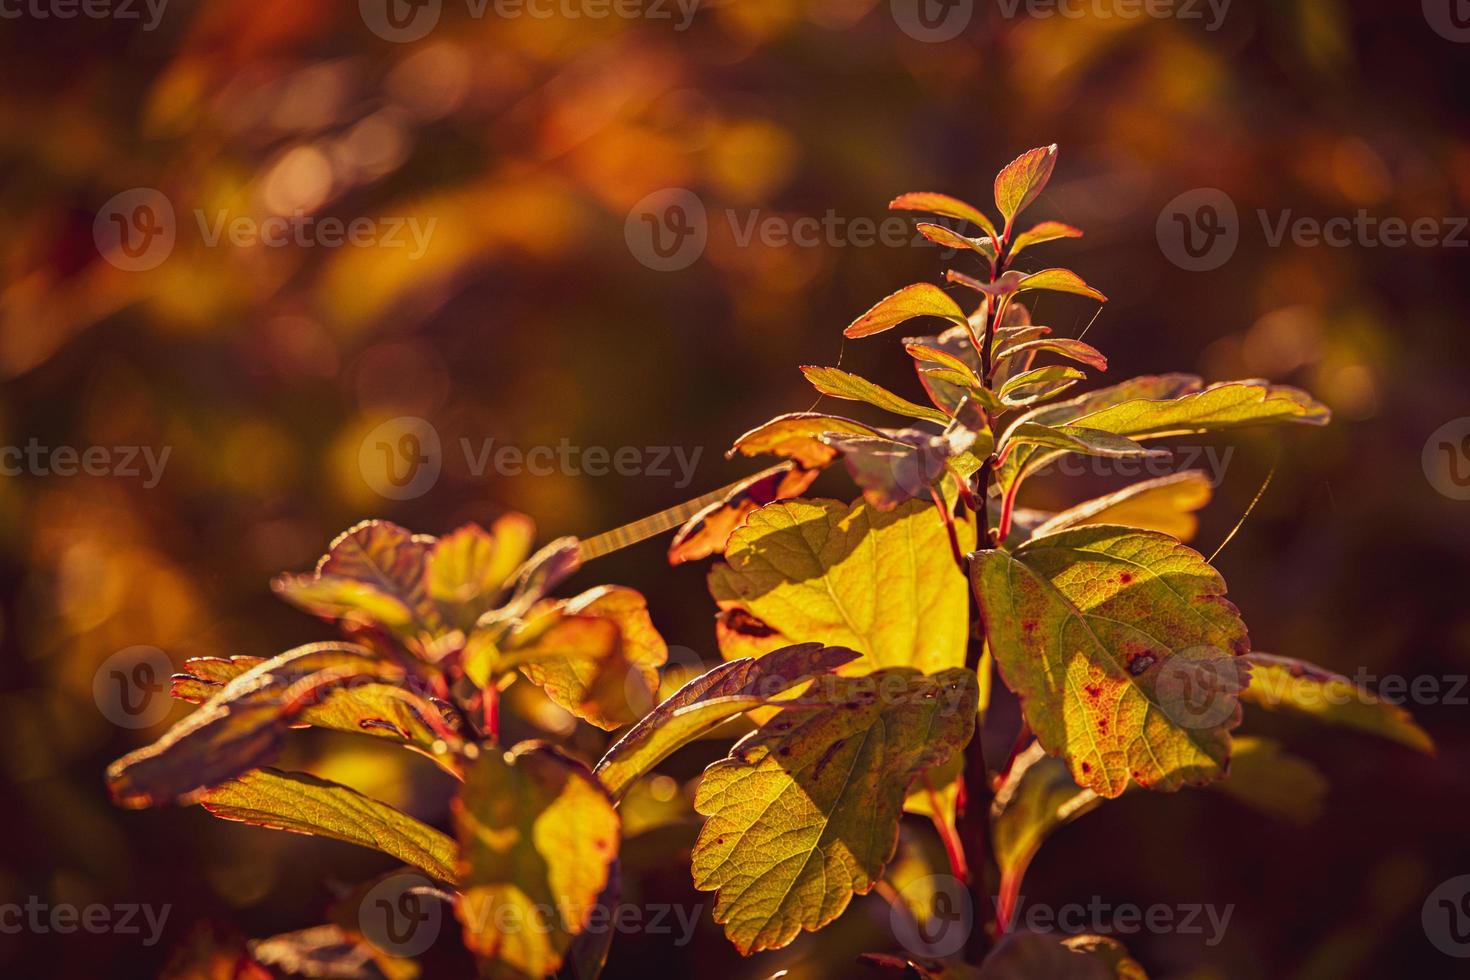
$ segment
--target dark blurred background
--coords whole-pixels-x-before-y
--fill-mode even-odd
[[[841,327],[885,293],[944,268],[934,247],[869,244],[851,223],[883,220],[888,199],[907,190],[940,190],[987,205],[994,171],[1025,148],[1057,142],[1057,176],[1028,216],[1072,222],[1087,238],[1039,247],[1028,261],[1071,266],[1111,299],[1093,322],[1094,304],[1054,297],[1037,303],[1037,321],[1088,339],[1112,357],[1112,379],[1161,370],[1195,370],[1211,381],[1252,375],[1303,386],[1336,413],[1327,430],[1249,433],[1233,445],[1196,545],[1209,554],[1232,529],[1274,465],[1275,479],[1218,562],[1257,646],[1350,673],[1439,679],[1441,695],[1470,670],[1470,503],[1454,476],[1470,470],[1470,29],[1460,29],[1451,0],[1230,2],[1220,17],[1202,3],[1163,7],[1171,16],[1140,16],[1126,2],[1088,0],[1083,17],[1044,16],[1050,6],[963,0],[920,19],[910,1],[730,0],[684,12],[670,2],[636,5],[643,15],[597,17],[591,0],[566,0],[551,17],[445,0],[437,22],[397,30],[382,6],[320,0],[171,0],[61,18],[66,0],[25,0],[0,18],[0,203],[8,233],[0,240],[0,446],[106,447],[106,474],[62,476],[30,464],[0,479],[0,901],[173,906],[158,944],[131,935],[0,933],[0,974],[56,977],[153,976],[179,948],[211,929],[225,943],[322,922],[335,893],[392,864],[347,846],[215,822],[198,809],[125,812],[108,805],[100,774],[109,760],[156,737],[184,709],[130,730],[107,719],[94,697],[94,675],[114,653],[141,644],[160,648],[174,664],[196,655],[268,655],[328,633],[273,598],[268,577],[304,568],[349,524],[374,515],[437,534],[511,508],[533,515],[543,538],[590,535],[694,496],[755,469],[722,457],[733,437],[766,417],[809,407],[800,363],[843,365],[918,397],[907,359],[891,335],[843,347]],[[1470,689],[1411,706],[1440,745],[1435,759],[1341,729],[1250,713],[1246,729],[1287,743],[1331,780],[1320,817],[1303,827],[1257,813],[1218,793],[1133,794],[1068,827],[1037,858],[1026,899],[1235,904],[1218,946],[1181,934],[1123,936],[1152,976],[1189,978],[1464,976],[1464,966],[1429,942],[1419,916],[1425,897],[1443,880],[1470,872]],[[618,936],[607,976],[849,976],[850,956],[892,946],[887,906],[876,895],[857,900],[843,920],[778,952],[741,961],[708,918],[709,897],[688,886],[686,820],[651,829],[625,845],[629,894],[637,901],[705,902],[693,943]],[[711,604],[699,565],[670,569],[654,540],[590,563],[572,585],[622,582],[645,591],[656,622],[684,660],[716,661]],[[430,768],[359,740],[302,736],[287,760],[443,821],[450,789]],[[477,473],[461,446],[639,447],[700,453],[690,474]],[[363,452],[368,433],[422,418],[441,439],[441,474],[394,500]],[[1236,210],[1234,253],[1193,272],[1168,233],[1172,202],[1200,188],[1221,190]],[[683,188],[706,211],[707,245],[678,270],[652,268],[640,208],[658,190]],[[1360,224],[1338,243],[1272,241],[1282,216],[1431,219],[1434,241],[1383,245]],[[362,244],[329,242],[330,233],[277,247],[212,237],[221,215],[247,229],[271,217],[369,219]],[[1033,481],[1022,502],[1056,508],[1129,482],[1104,473]],[[822,218],[833,228],[795,244],[744,235],[750,221]],[[170,453],[157,478],[127,475],[121,446]],[[566,733],[567,721],[528,701],[518,734]],[[719,754],[713,743],[677,756],[666,771],[685,782]],[[991,722],[997,752],[1015,712],[1003,702]],[[588,730],[569,737],[594,758],[606,738]],[[451,947],[429,975],[465,975]],[[852,494],[834,473],[818,489]]]

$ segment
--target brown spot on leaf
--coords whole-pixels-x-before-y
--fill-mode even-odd
[[[1130,655],[1126,668],[1131,675],[1136,677],[1144,673],[1150,667],[1157,662],[1157,658],[1152,652],[1144,651]]]
[[[1134,579],[1134,575],[1130,572],[1123,572],[1119,574],[1118,579],[1119,583],[1126,585],[1131,583]]]
[[[725,627],[746,637],[763,638],[775,635],[777,631],[744,609],[734,608],[723,613],[722,617]]]

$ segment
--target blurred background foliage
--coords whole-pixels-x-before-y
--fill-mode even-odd
[[[1058,142],[1058,175],[1031,213],[1086,230],[1082,241],[1046,247],[1112,298],[1093,323],[1091,305],[1057,297],[1036,310],[1060,335],[1087,337],[1113,358],[1113,376],[1192,369],[1212,380],[1258,375],[1307,387],[1337,414],[1327,431],[1249,436],[1236,445],[1198,545],[1209,553],[1239,518],[1274,464],[1276,480],[1219,562],[1259,648],[1336,668],[1434,677],[1470,672],[1469,504],[1445,499],[1424,479],[1424,440],[1442,423],[1470,413],[1466,251],[1451,248],[1269,247],[1256,216],[1356,214],[1412,218],[1470,214],[1469,49],[1429,29],[1416,3],[1236,0],[1217,32],[1194,20],[1007,18],[985,2],[959,39],[925,44],[899,30],[885,0],[727,0],[702,6],[683,32],[667,21],[467,17],[454,2],[428,38],[385,42],[365,28],[354,4],[326,0],[172,0],[155,31],[130,21],[8,19],[0,24],[0,445],[171,447],[166,473],[152,488],[127,477],[0,477],[0,573],[3,579],[3,901],[173,903],[163,943],[143,949],[133,936],[0,935],[0,970],[9,976],[151,976],[198,929],[256,937],[321,922],[333,897],[387,860],[338,845],[215,822],[198,810],[125,813],[106,804],[100,775],[106,761],[161,731],[112,725],[91,697],[96,668],[136,643],[161,647],[175,663],[196,655],[267,655],[328,633],[269,594],[268,577],[308,566],[340,529],[371,515],[437,534],[512,508],[532,514],[545,537],[592,534],[731,481],[754,468],[721,452],[756,422],[813,401],[795,365],[838,361],[912,396],[918,392],[896,343],[842,345],[840,328],[875,299],[941,269],[935,248],[742,244],[724,216],[883,218],[886,201],[904,190],[938,190],[987,203],[989,174],[1026,147]],[[1449,977],[1419,926],[1419,902],[1440,879],[1469,871],[1470,706],[1414,707],[1441,746],[1436,761],[1364,737],[1251,719],[1254,730],[1284,738],[1333,782],[1321,817],[1296,828],[1248,811],[1219,794],[1139,795],[1105,807],[1057,837],[1028,878],[1028,899],[1236,903],[1225,941],[1207,948],[1197,935],[1124,936],[1156,977]],[[790,949],[741,962],[708,919],[708,897],[691,890],[684,858],[692,839],[684,785],[719,752],[687,751],[640,792],[624,869],[631,901],[706,902],[692,944],[675,948],[666,936],[620,936],[608,975],[843,976],[856,952],[890,946],[887,905],[876,894]],[[464,439],[701,451],[694,478],[474,475],[456,447]],[[435,222],[428,249],[206,246],[191,214],[410,217]],[[641,588],[684,662],[715,661],[712,608],[697,567],[664,565],[662,541],[618,552],[578,576]],[[291,762],[442,821],[448,787],[410,759],[328,736],[293,740]],[[1154,237],[1160,209],[1180,192],[1217,186],[1242,214],[1236,256],[1217,271],[1188,273],[1170,264]],[[623,231],[630,206],[665,186],[693,189],[712,216],[705,255],[683,272],[657,272],[630,252]],[[98,209],[120,190],[156,188],[179,212],[178,244],[161,266],[129,273],[103,261],[91,233]],[[399,415],[429,420],[445,443],[444,472],[430,492],[386,501],[363,480],[358,449],[373,426]],[[571,745],[594,758],[604,741],[518,690],[521,734],[570,734]],[[1126,481],[1037,480],[1022,503],[1057,507]],[[905,848],[933,848],[929,827],[905,825]],[[1014,708],[1001,704],[993,728],[1004,741]]]

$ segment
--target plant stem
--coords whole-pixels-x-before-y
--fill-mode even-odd
[[[931,819],[944,845],[953,875],[963,883],[968,883],[970,875],[963,848],[954,825],[945,812],[942,801],[933,786],[927,773],[921,776],[931,811]]]
[[[492,678],[490,683],[482,691],[482,706],[485,725],[485,736],[491,744],[499,745],[500,715],[500,693],[497,685]]]

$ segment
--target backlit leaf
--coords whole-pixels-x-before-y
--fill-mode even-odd
[[[914,192],[901,195],[890,202],[889,208],[893,210],[921,211],[966,221],[981,229],[992,239],[999,237],[995,226],[985,214],[972,205],[947,195],[930,192]]]
[[[1060,393],[1086,377],[1085,372],[1070,366],[1053,365],[1023,372],[1008,379],[1001,387],[998,393],[999,400],[1008,407],[1024,406]]]
[[[221,691],[153,743],[114,762],[107,770],[108,786],[114,802],[127,807],[146,807],[175,801],[189,802],[198,791],[270,762],[277,754],[287,730],[309,708],[320,707],[329,696],[351,698],[351,684],[378,681],[397,684],[405,677],[401,668],[377,658],[363,648],[345,644],[323,643],[300,648],[255,666],[228,683]]]
[[[1099,430],[1074,425],[1052,426],[1031,422],[1020,422],[1009,428],[1001,449],[1013,454],[1019,449],[1032,446],[1063,452],[1074,452],[1086,455],[1113,458],[1138,457],[1161,457],[1170,455],[1168,450],[1146,448],[1126,437]]]
[[[288,975],[356,980],[414,980],[419,974],[417,966],[410,960],[390,956],[379,950],[363,937],[336,924],[326,924],[254,941],[248,945],[255,960]],[[218,974],[218,980],[250,980],[245,974]],[[196,974],[196,980],[216,980],[216,974]]]
[[[997,790],[992,806],[991,829],[994,856],[1000,873],[1000,889],[1003,907],[1014,910],[1021,883],[1031,861],[1044,841],[1059,828],[1095,808],[1102,800],[1093,790],[1079,787],[1070,776],[1066,762],[1047,755],[1040,744],[1034,742],[1016,757],[1004,784]]]
[[[1056,162],[1057,146],[1053,144],[1027,151],[1008,164],[996,177],[994,188],[995,201],[1008,230],[1016,216],[1037,198],[1051,177]]]
[[[1348,678],[1302,660],[1252,651],[1247,658],[1251,666],[1251,682],[1241,699],[1267,708],[1282,709],[1307,715],[1325,723],[1344,726],[1384,737],[1427,754],[1434,754],[1434,745],[1428,734],[1416,724],[1408,711],[1367,691]]]
[[[1234,739],[1233,752],[1228,775],[1212,787],[1268,815],[1302,825],[1315,821],[1321,813],[1328,786],[1327,779],[1312,763],[1284,751],[1278,742],[1265,738],[1239,736]]]
[[[524,742],[508,753],[488,747],[467,765],[464,785],[452,808],[460,847],[459,880],[463,896],[456,908],[464,929],[464,944],[480,959],[481,977],[519,979],[548,977],[561,966],[576,937],[584,932],[609,878],[618,849],[620,820],[603,787],[584,765],[548,745]]]
[[[1041,536],[1076,526],[1095,524],[1115,524],[1163,532],[1188,543],[1197,531],[1198,521],[1194,514],[1208,503],[1212,494],[1211,480],[1202,471],[1190,470],[1137,483],[1110,494],[1083,503],[1055,515],[1034,529],[1034,535]]]
[[[198,802],[212,814],[223,819],[307,835],[326,837],[379,850],[415,867],[444,882],[454,882],[457,847],[454,839],[394,808],[370,798],[350,788],[303,773],[264,768],[248,772],[203,792]]]
[[[1300,389],[1253,380],[1222,383],[1174,398],[1129,400],[1101,408],[1075,418],[1075,424],[1137,438],[1154,438],[1219,431],[1277,422],[1289,422],[1324,425],[1330,420],[1330,410]]]
[[[1225,582],[1197,553],[1164,534],[1098,524],[1031,539],[1011,553],[983,550],[974,557],[972,576],[993,654],[1008,687],[1019,696],[1028,724],[1046,751],[1066,758],[1075,781],[1105,797],[1118,797],[1130,782],[1152,789],[1173,790],[1186,782],[1202,784],[1220,776],[1230,754],[1229,732],[1240,720],[1238,694],[1249,674],[1239,657],[1250,649],[1245,625],[1225,595]]]
[[[1040,290],[1069,293],[1084,296],[1103,302],[1107,301],[1106,295],[1088,285],[1073,271],[1061,268],[1052,268],[1021,276],[1015,285],[1015,292],[1036,291]]]
[[[859,435],[826,435],[823,439],[842,451],[844,464],[870,504],[885,511],[913,498],[927,496],[930,490],[948,471],[949,461],[962,453],[972,452],[981,457],[988,456],[992,448],[988,429],[979,433],[958,426],[942,436],[916,429],[888,430],[882,438]]]
[[[669,563],[675,565],[723,553],[731,533],[756,509],[774,501],[800,496],[820,474],[819,470],[810,470],[788,463],[782,463],[754,475],[737,486],[721,500],[699,511],[676,532],[669,549]]]
[[[1087,935],[1064,937],[1053,934],[1019,931],[1006,934],[980,967],[979,980],[1147,980],[1145,972],[1118,941],[1105,936]]]
[[[445,626],[438,608],[429,598],[425,570],[427,555],[434,538],[415,534],[387,521],[366,521],[354,526],[335,539],[311,575],[279,575],[272,584],[276,593],[306,611],[327,619],[377,623],[407,639],[437,632]]]
[[[1095,348],[1079,340],[1064,338],[1047,338],[1008,343],[1001,348],[1000,357],[1012,357],[1028,353],[1039,353],[1044,352],[1055,353],[1102,371],[1107,369],[1108,363],[1104,355]]]
[[[943,412],[917,404],[901,397],[868,380],[833,367],[802,366],[801,370],[811,384],[822,394],[843,399],[864,402],[896,414],[932,421],[942,425],[950,420]]]
[[[479,617],[494,607],[505,586],[531,552],[535,533],[535,523],[521,514],[507,514],[498,519],[488,531],[474,524],[466,525],[438,539],[430,546],[426,559],[426,578],[429,597],[439,606],[444,619],[457,628],[468,631]]]
[[[910,669],[896,668],[861,677],[829,678],[734,747],[729,757],[706,769],[694,804],[707,819],[696,841],[692,863],[695,888],[717,891],[713,916],[742,954],[785,946],[803,929],[816,930],[840,915],[854,895],[866,894],[876,884],[896,849],[899,819],[906,789],[926,769],[943,763],[971,738],[976,720],[976,679],[973,672],[959,667],[929,677]]]
[[[937,286],[926,282],[905,287],[881,300],[846,328],[844,335],[850,338],[864,337],[885,331],[916,317],[925,316],[939,317],[963,326],[969,321],[956,302]]]
[[[830,672],[860,656],[854,650],[804,643],[778,650],[757,659],[749,658],[727,662],[692,680],[643,718],[606,752],[595,771],[613,797],[619,799],[636,779],[649,772],[667,756],[737,714],[768,704],[771,699],[818,674]]]
[[[947,534],[931,503],[915,500],[883,513],[861,499],[850,506],[831,500],[800,499],[772,504],[755,512],[731,538],[725,561],[710,570],[710,591],[722,610],[718,625],[721,650],[726,659],[757,655],[801,641],[853,649],[864,655],[861,670],[910,665],[928,672],[962,664],[968,637],[968,602],[964,579],[951,559]],[[972,522],[956,522],[962,548],[973,548],[975,531]]]
[[[839,455],[837,450],[821,442],[819,436],[827,432],[882,435],[877,428],[850,419],[819,413],[793,413],[776,417],[739,437],[726,455],[731,457],[737,453],[746,456],[773,454],[793,460],[797,465],[807,469],[820,469],[830,464]]]
[[[1027,247],[1059,239],[1082,237],[1083,233],[1080,229],[1055,221],[1043,221],[1015,237],[1008,253],[1012,259]]]
[[[633,589],[604,585],[567,600],[542,603],[499,644],[506,663],[513,663],[555,703],[591,724],[609,730],[636,720],[628,685],[636,681],[649,693],[657,690],[657,668],[667,660],[667,646],[650,619],[645,598]]]
[[[991,393],[977,393],[974,388],[981,386],[980,378],[981,362],[968,328],[955,327],[937,336],[906,338],[904,342],[915,363],[921,381],[932,402],[950,415],[957,412],[967,396],[973,399],[983,399],[982,404],[988,411],[999,404]],[[957,383],[958,379],[940,377],[927,372],[934,368],[947,369],[965,375],[963,384]]]
[[[924,238],[942,247],[959,250],[967,250],[977,253],[987,260],[992,260],[997,256],[994,240],[989,237],[974,238],[966,236],[940,225],[925,222],[920,222],[915,226]]]

